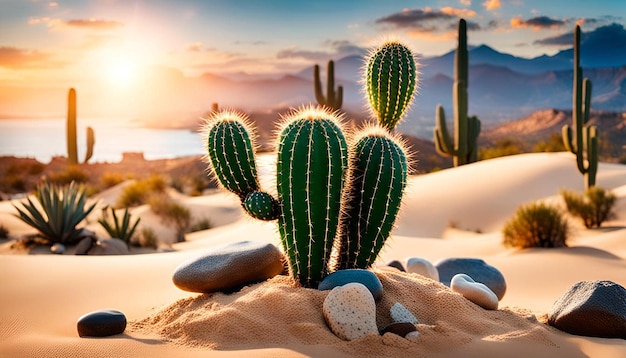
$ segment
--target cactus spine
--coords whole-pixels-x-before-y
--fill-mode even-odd
[[[453,111],[455,127],[454,140],[453,144],[446,123],[445,113],[442,106],[438,105],[436,111],[436,127],[434,131],[434,139],[437,151],[440,155],[453,158],[454,167],[471,163],[477,161],[477,141],[481,128],[481,123],[476,116],[468,117],[468,93],[467,89],[468,85],[468,57],[466,27],[466,21],[462,18],[459,23],[458,38],[458,44],[455,56],[455,60],[453,94]]]
[[[68,108],[66,124],[67,147],[68,155],[68,160],[69,164],[74,165],[78,163],[77,146],[77,127],[76,122],[77,118],[76,103],[76,92],[74,88],[70,88],[68,95]]]
[[[318,65],[314,65],[314,86],[316,99],[319,104],[335,110],[341,109],[343,97],[343,86],[338,86],[336,94],[335,91],[334,62],[332,60],[328,62],[327,75],[327,96],[324,96],[322,89],[322,85],[320,77],[320,69]]]
[[[393,130],[404,115],[413,99],[417,83],[417,70],[414,55],[407,47],[396,41],[388,41],[373,51],[369,56],[365,70],[366,92],[371,111],[382,126],[389,130]]]
[[[565,147],[572,153],[576,155],[577,166],[580,173],[582,173],[585,179],[585,190],[595,186],[598,162],[598,153],[597,132],[596,125],[584,126],[589,120],[591,93],[592,88],[591,81],[587,78],[583,78],[582,69],[580,66],[580,27],[577,25],[575,29],[574,40],[574,61],[573,84],[573,96],[572,127],[565,125],[562,129],[562,136]]]

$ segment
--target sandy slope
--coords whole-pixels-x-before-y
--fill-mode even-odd
[[[219,350],[211,350],[209,355],[226,356],[343,356],[356,352],[392,355],[404,352],[411,356],[610,357],[626,357],[626,341],[572,336],[543,325],[518,319],[531,312],[541,321],[553,302],[572,284],[581,280],[607,279],[626,286],[626,166],[601,164],[598,185],[614,190],[618,197],[618,217],[605,229],[585,230],[578,224],[569,248],[553,249],[510,250],[501,245],[500,228],[520,204],[543,199],[558,202],[557,192],[562,188],[581,190],[583,182],[570,155],[560,154],[530,154],[492,160],[457,169],[411,178],[398,226],[378,262],[418,255],[433,261],[449,257],[479,257],[501,270],[507,281],[507,292],[501,303],[501,311],[492,314],[468,306],[446,290],[414,278],[404,281],[389,273],[379,272],[393,297],[405,300],[424,323],[418,327],[423,336],[422,345],[380,337],[349,343],[331,339],[307,342],[296,339],[279,343],[255,341],[253,332],[248,339],[226,344],[221,333],[212,336]],[[198,297],[191,302],[212,301],[225,307],[237,307],[252,320],[255,313],[246,311],[250,297],[295,297],[296,302],[316,302],[316,295],[300,290],[293,292],[277,283],[257,285],[233,295],[200,296],[178,290],[171,282],[172,272],[180,262],[197,255],[205,248],[243,240],[278,243],[275,224],[255,221],[241,215],[238,204],[231,195],[216,194],[186,200],[196,215],[206,215],[220,224],[217,228],[188,235],[187,242],[173,245],[179,252],[118,257],[34,256],[6,255],[0,257],[0,270],[3,274],[0,298],[0,356],[15,357],[25,356],[76,357],[143,356],[160,357],[183,356],[206,356],[208,348],[182,340],[191,346],[181,346],[181,338],[167,340],[155,333],[161,323],[155,323],[155,330],[131,326],[124,335],[103,339],[80,339],[76,332],[76,318],[89,311],[104,308],[123,310],[131,321],[137,322],[160,315],[165,307],[176,307],[182,299]],[[211,312],[178,310],[182,328],[215,319]],[[9,226],[12,232],[28,230],[10,218],[11,206],[3,202],[0,206],[0,223]],[[257,303],[293,311],[305,310],[306,304],[297,305],[260,299]],[[420,284],[435,290],[436,296],[406,296],[403,290],[416,289]],[[294,333],[293,321],[273,327],[272,331]],[[144,223],[158,225],[158,219],[146,216]],[[314,313],[301,319],[319,320]],[[315,329],[327,332],[322,325],[312,325]],[[448,228],[453,221],[458,229]],[[214,328],[207,323],[206,330]]]

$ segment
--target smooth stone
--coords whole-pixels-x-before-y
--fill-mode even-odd
[[[127,321],[125,316],[122,312],[115,310],[100,310],[85,314],[78,319],[77,326],[78,333],[80,337],[104,337],[123,333],[126,327]]]
[[[474,281],[470,276],[463,274],[457,274],[452,278],[450,287],[452,291],[456,292],[462,295],[470,301],[488,310],[497,310],[499,301],[495,293],[485,285]]]
[[[626,288],[612,281],[581,281],[569,288],[551,307],[548,317],[548,324],[560,330],[571,334],[594,337],[626,339]]]
[[[415,330],[417,331],[410,332],[405,336],[405,340],[406,339],[413,342],[418,342],[418,340],[420,335],[419,331]]]
[[[416,317],[404,306],[400,303],[396,302],[391,306],[390,311],[390,315],[392,319],[395,323],[400,323],[404,322],[413,324],[417,324],[419,323]]]
[[[406,271],[410,273],[414,273],[433,279],[431,280],[439,281],[439,273],[436,267],[429,261],[425,259],[417,257],[406,258],[405,263]]]
[[[368,270],[360,269],[345,269],[343,270],[339,270],[325,277],[318,286],[318,290],[330,290],[336,287],[345,285],[349,283],[359,283],[367,287],[376,301],[380,300],[382,298],[383,288],[381,281],[374,273]]]
[[[92,248],[96,240],[90,237],[86,237],[81,240],[78,243],[75,248],[75,255],[87,255],[88,251]]]
[[[207,293],[223,291],[231,292],[244,286],[266,280],[280,274],[283,270],[283,255],[274,245],[267,243],[243,241],[207,250],[203,255],[185,261],[176,268],[173,277],[173,282],[179,289],[192,292]]]
[[[435,264],[439,274],[439,281],[450,288],[450,282],[453,276],[460,273],[465,274],[471,277],[477,282],[483,283],[495,293],[500,301],[506,292],[506,283],[503,275],[498,269],[488,264],[481,259],[465,258],[450,258],[442,260]]]
[[[383,335],[386,333],[392,333],[405,338],[407,334],[411,332],[417,331],[417,330],[414,324],[406,322],[395,322],[390,324],[381,330],[379,334]]]
[[[371,334],[379,335],[376,323],[376,306],[374,298],[368,288],[360,283],[349,283],[344,285],[333,288],[324,300],[323,307],[323,315],[327,324],[333,333],[341,339],[349,341],[359,339]]]
[[[399,271],[404,272],[406,271],[404,266],[400,261],[396,260],[393,260],[386,264],[388,265],[385,266],[393,267],[399,270]]]
[[[63,254],[66,250],[66,246],[61,243],[56,243],[51,246],[50,251],[54,254]]]
[[[115,238],[104,238],[102,239],[98,239],[92,247],[88,252],[88,255],[124,255],[129,254],[128,246],[125,242],[119,239]]]

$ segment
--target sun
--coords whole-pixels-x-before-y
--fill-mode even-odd
[[[114,86],[118,88],[127,88],[131,87],[136,83],[137,79],[137,72],[138,68],[137,64],[130,59],[124,58],[115,59],[108,62],[108,68],[105,74],[109,83]]]

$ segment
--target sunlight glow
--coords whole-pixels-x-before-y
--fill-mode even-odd
[[[132,87],[136,82],[137,78],[136,74],[138,67],[136,63],[129,59],[115,59],[108,63],[108,68],[105,74],[108,82],[118,88],[125,88]]]

